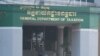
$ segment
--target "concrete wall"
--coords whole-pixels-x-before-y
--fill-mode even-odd
[[[22,28],[20,27],[0,27],[0,56],[22,56]]]
[[[72,56],[98,56],[98,30],[96,29],[73,29],[72,34],[73,32],[72,39]]]
[[[96,5],[100,7],[100,0],[94,0]]]

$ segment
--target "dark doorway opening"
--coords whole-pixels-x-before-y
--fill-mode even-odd
[[[57,27],[55,26],[34,26],[24,25],[23,28],[23,56],[43,56],[47,55],[51,56],[52,55],[56,52],[56,46],[57,42],[56,44],[57,36]]]
[[[57,44],[58,42],[57,43],[58,39],[58,30],[57,26],[41,26],[27,25],[23,25],[23,56],[56,56],[57,52]],[[63,40],[63,45],[62,46],[64,50],[64,56],[71,56],[71,29],[68,27],[64,27],[63,32],[64,33],[63,36],[64,37]]]

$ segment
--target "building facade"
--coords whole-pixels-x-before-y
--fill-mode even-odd
[[[1,0],[0,3],[1,3],[0,6],[0,56],[36,56],[40,55],[47,56],[99,56],[99,30],[100,12],[99,4],[98,1],[100,0],[66,0],[59,1],[57,0],[20,0]]]
[[[56,5],[61,6],[61,5],[68,6],[100,6],[99,2],[100,2],[99,0],[61,0],[63,1],[57,0],[1,0],[0,3],[3,4],[22,4],[33,5],[37,5],[41,3],[42,1],[44,5],[53,5],[53,6],[55,5],[58,6]]]

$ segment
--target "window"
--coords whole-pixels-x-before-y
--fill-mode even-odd
[[[95,3],[94,2],[94,0],[87,0],[87,2]]]
[[[81,0],[77,0],[75,1],[79,1]]]
[[[86,2],[86,0],[81,0],[84,2]]]

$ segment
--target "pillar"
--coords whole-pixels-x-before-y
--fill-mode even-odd
[[[0,27],[0,56],[22,56],[22,27]]]
[[[71,56],[80,56],[80,30],[79,32],[80,29],[78,25],[74,25],[72,29],[71,36],[72,34],[71,38],[72,42],[71,43]]]
[[[64,26],[58,26],[58,32],[57,45],[57,56],[63,56],[63,32]]]

